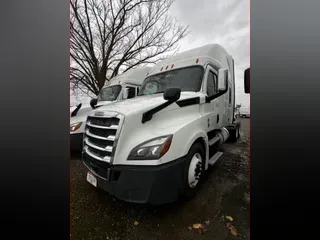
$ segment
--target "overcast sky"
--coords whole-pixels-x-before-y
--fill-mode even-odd
[[[244,71],[249,65],[250,34],[249,15],[249,0],[176,0],[170,10],[170,15],[176,18],[182,23],[189,26],[189,35],[180,42],[180,52],[211,43],[218,43],[224,46],[229,53],[233,56],[235,63],[236,85],[236,103],[240,103],[244,106],[249,106],[249,95],[244,94],[244,86],[243,81]],[[73,96],[71,100],[75,100]]]
[[[244,93],[244,83],[243,85],[244,70],[249,67],[250,56],[249,58],[250,41],[249,6],[249,0],[176,0],[170,11],[173,16],[177,18],[180,22],[189,26],[190,34],[180,42],[180,52],[211,43],[218,43],[224,46],[229,53],[233,56],[235,63],[236,85],[236,103],[240,103],[244,106],[249,106],[249,96]]]

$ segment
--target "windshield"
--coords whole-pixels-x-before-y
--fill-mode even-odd
[[[196,92],[200,90],[203,73],[203,68],[199,66],[194,67],[182,68],[181,69],[173,70],[154,75],[146,78],[141,88],[139,95],[146,95],[164,92],[164,90],[168,88],[177,87],[181,89],[181,91],[191,91]]]
[[[114,86],[109,86],[101,89],[99,94],[98,97],[98,101],[112,101],[116,100],[121,90],[121,86],[119,85],[112,85]]]

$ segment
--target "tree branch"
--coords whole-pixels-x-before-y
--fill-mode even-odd
[[[111,78],[116,76],[122,71],[127,71],[145,64],[154,64],[163,59],[165,55],[177,51],[179,41],[187,35],[187,27],[181,25],[168,15],[168,11],[174,0],[71,0],[71,49],[70,53],[72,61],[71,78],[74,87],[78,87],[97,94],[107,81]]]

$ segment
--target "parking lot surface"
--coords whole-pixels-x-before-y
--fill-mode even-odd
[[[204,182],[196,197],[189,201],[180,201],[162,206],[154,207],[125,203],[115,199],[108,194],[98,190],[86,182],[86,169],[82,163],[80,155],[72,152],[71,163],[71,223],[72,240],[93,240],[97,239],[118,240],[137,239],[142,240],[165,239],[173,240],[180,239],[211,239],[223,240],[232,239],[248,239],[249,231],[248,221],[250,200],[249,189],[249,139],[249,119],[239,119],[241,123],[241,136],[237,143],[225,144],[223,157],[208,171]]]

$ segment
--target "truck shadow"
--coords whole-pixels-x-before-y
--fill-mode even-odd
[[[177,225],[176,217],[180,219],[180,223],[184,226],[186,226],[183,220],[181,214],[184,215],[184,214],[188,215],[191,213],[194,214],[194,221],[202,215],[203,208],[202,207],[210,203],[210,199],[214,199],[215,195],[211,195],[208,199],[208,185],[212,184],[212,181],[209,181],[210,178],[215,177],[218,171],[217,167],[213,166],[208,170],[204,176],[203,181],[200,186],[196,196],[191,199],[187,199],[181,198],[174,202],[161,205],[154,205],[131,203],[126,202],[115,198],[108,193],[102,190],[98,189],[94,189],[94,198],[96,198],[95,202],[102,206],[103,206],[104,210],[107,215],[112,215],[115,219],[115,215],[120,216],[124,216],[132,222],[137,221],[149,221],[157,222],[168,225],[168,218],[174,220],[175,224]],[[192,217],[188,216],[187,218],[192,219]]]
[[[79,182],[72,187],[72,193],[81,197],[76,198],[72,197],[72,214],[73,236],[76,240],[87,237],[88,232],[93,233],[100,229],[105,233],[111,234],[116,239],[149,239],[150,233],[156,239],[193,239],[197,237],[194,232],[189,230],[188,227],[195,223],[202,223],[207,220],[211,221],[210,232],[217,234],[217,239],[223,239],[226,232],[224,223],[221,219],[222,215],[227,213],[235,216],[239,215],[239,210],[240,204],[235,204],[233,200],[233,189],[238,186],[241,181],[238,180],[234,171],[228,171],[225,167],[225,160],[229,161],[227,156],[226,159],[217,162],[214,166],[210,167],[204,176],[203,181],[196,196],[189,201],[181,199],[175,202],[157,206],[151,205],[132,204],[116,199],[109,194],[101,190],[95,188],[86,182],[84,168],[79,164],[80,175]],[[241,212],[241,219],[246,213],[246,209]],[[241,224],[236,226],[240,229],[244,229]],[[243,189],[241,193],[237,193],[241,199]],[[210,234],[205,235],[209,238]]]
[[[204,176],[203,181],[196,196],[192,199],[188,201],[181,199],[175,202],[159,206],[135,204],[124,202],[115,198],[109,194],[93,187],[86,180],[86,169],[82,163],[76,161],[81,159],[81,152],[71,152],[73,168],[72,173],[72,196],[71,211],[73,235],[73,239],[88,239],[89,234],[98,234],[97,237],[91,239],[99,239],[98,236],[106,239],[106,236],[112,236],[112,239],[149,239],[152,232],[152,239],[196,239],[198,236],[196,231],[191,231],[187,228],[195,223],[201,223],[210,220],[209,233],[205,234],[204,239],[212,239],[213,235],[216,239],[228,239],[227,236],[231,234],[226,230],[223,215],[232,215],[235,219],[234,225],[243,235],[247,235],[247,204],[243,200],[244,194],[247,190],[248,173],[246,164],[248,157],[245,153],[248,151],[246,144],[239,140],[238,147],[226,146],[227,150],[225,153],[214,166],[210,167]],[[96,232],[100,229],[99,234]]]

